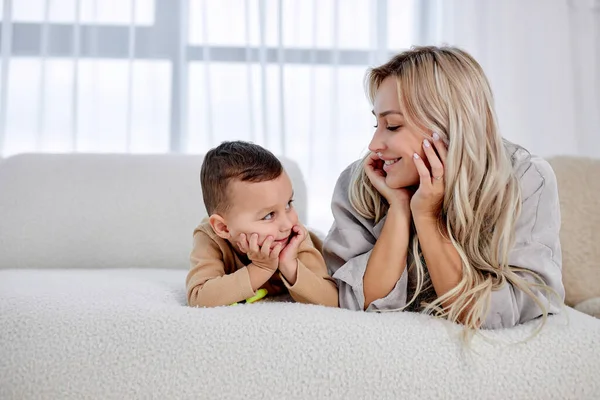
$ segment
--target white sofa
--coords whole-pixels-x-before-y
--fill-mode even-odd
[[[204,215],[198,176],[202,157],[189,156],[67,155],[23,155],[0,160],[0,399],[307,399],[311,398],[352,399],[442,398],[447,399],[600,399],[600,321],[567,307],[562,315],[551,317],[540,334],[523,343],[537,326],[536,322],[505,331],[486,332],[486,338],[476,337],[469,349],[462,346],[459,327],[428,317],[409,313],[375,314],[288,303],[268,303],[208,309],[186,307],[184,281],[187,272],[192,230]],[[306,189],[297,165],[289,161],[283,162],[293,178],[300,217],[306,218]]]

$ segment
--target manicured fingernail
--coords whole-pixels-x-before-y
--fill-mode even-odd
[[[435,141],[439,140],[440,138],[438,133],[434,132],[432,136]]]
[[[426,139],[424,141],[424,145],[427,149],[428,148],[431,146],[430,142]]]
[[[413,156],[415,160],[416,159],[419,159],[420,158],[418,154],[416,153],[415,152]]]

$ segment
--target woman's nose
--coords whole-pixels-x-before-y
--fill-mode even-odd
[[[370,151],[374,153],[381,152],[384,150],[385,146],[384,140],[383,139],[383,135],[379,133],[378,129],[374,134],[372,139],[368,147]]]

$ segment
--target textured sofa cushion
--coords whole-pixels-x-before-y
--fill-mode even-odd
[[[0,399],[92,399],[384,399],[600,399],[600,382],[596,379],[600,365],[600,321],[571,309],[550,319],[542,332],[525,343],[516,343],[527,338],[537,326],[538,320],[513,329],[486,332],[488,339],[475,338],[470,351],[461,345],[460,328],[447,322],[411,313],[376,314],[290,303],[268,303],[206,309],[185,307],[184,270],[26,270],[0,270]]]

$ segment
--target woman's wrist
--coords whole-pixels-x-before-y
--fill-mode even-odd
[[[410,215],[410,200],[408,199],[405,200],[403,199],[399,200],[396,200],[392,202],[388,201],[389,206],[389,210],[393,212],[409,213]]]
[[[418,213],[412,212],[413,220],[414,218],[415,225],[420,224],[433,224],[437,225],[437,221],[438,219],[436,215],[429,213]]]
[[[400,229],[402,230],[409,227],[411,219],[411,214],[410,207],[408,203],[400,202],[390,204],[389,208],[387,212],[386,225],[392,224],[398,227],[393,229],[393,231]]]

